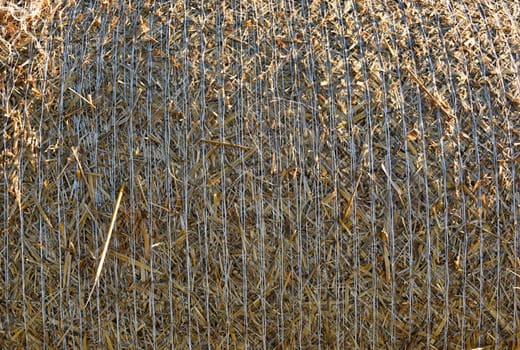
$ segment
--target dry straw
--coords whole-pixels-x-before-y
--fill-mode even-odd
[[[519,348],[519,284],[520,34],[518,1],[144,1],[0,1],[0,329],[0,348],[202,349],[207,348],[294,349],[426,349]]]
[[[85,303],[87,306],[95,289],[97,285],[98,286],[104,262],[107,254],[116,220],[124,189],[124,183],[120,189],[117,198],[115,206],[107,236],[102,252],[100,256],[99,261],[94,280],[94,284]]]

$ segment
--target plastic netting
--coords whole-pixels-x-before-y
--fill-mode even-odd
[[[520,3],[513,1],[217,1],[102,1],[3,2],[0,10],[1,174],[0,341],[7,348],[196,348],[278,349],[313,348],[465,349],[488,346],[503,349],[519,346],[519,204],[518,173],[520,136]],[[123,184],[122,201],[116,206],[118,192]]]

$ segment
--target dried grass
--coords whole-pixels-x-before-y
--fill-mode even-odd
[[[4,348],[308,348],[517,348],[519,331],[519,228],[520,43],[520,5],[515,1],[412,2],[290,1],[208,2],[96,1],[0,2],[0,76],[2,145],[0,149],[1,255],[0,342]],[[127,185],[120,204],[113,208],[121,184]]]

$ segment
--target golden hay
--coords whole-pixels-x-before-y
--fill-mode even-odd
[[[520,117],[520,3],[513,1],[412,2],[390,1],[271,1],[189,2],[183,1],[0,1],[0,103],[2,138],[0,149],[1,252],[0,343],[2,348],[255,348],[461,349],[481,347],[517,348],[519,332],[519,175]],[[116,206],[118,188],[127,187]]]

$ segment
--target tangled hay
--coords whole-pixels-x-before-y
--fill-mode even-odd
[[[0,148],[1,254],[0,342],[3,348],[318,348],[461,349],[490,346],[503,349],[519,347],[519,154],[520,138],[520,4],[514,1],[381,1],[205,1],[0,1],[0,101],[2,144]]]

